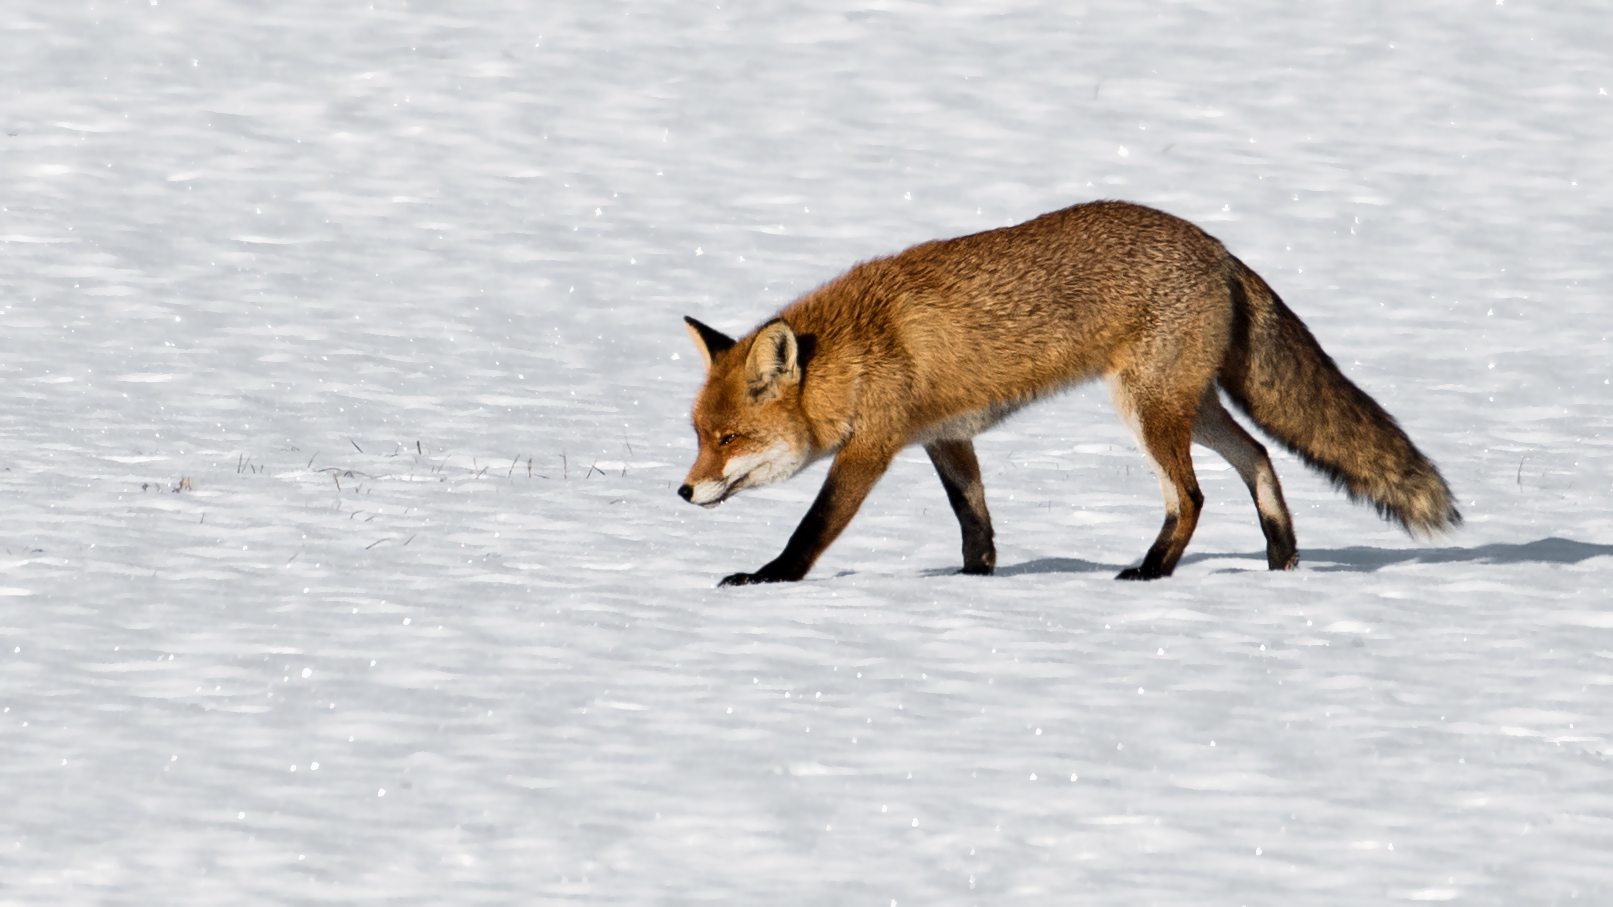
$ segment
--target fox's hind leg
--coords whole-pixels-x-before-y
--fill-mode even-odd
[[[1184,394],[1180,390],[1149,385],[1135,375],[1121,373],[1110,377],[1111,394],[1122,417],[1135,434],[1159,479],[1166,515],[1160,532],[1139,566],[1124,570],[1115,578],[1127,580],[1150,580],[1171,575],[1193,534],[1202,509],[1203,499],[1191,462],[1191,445],[1200,392],[1196,387]]]
[[[980,470],[971,440],[938,440],[924,446],[936,468],[948,498],[961,526],[964,565],[961,572],[965,574],[990,575],[994,571],[996,556],[994,545],[994,535],[986,505]]]
[[[1236,470],[1248,486],[1258,511],[1261,526],[1267,541],[1268,567],[1273,570],[1292,569],[1298,564],[1297,546],[1291,517],[1284,499],[1281,487],[1265,448],[1245,431],[1230,415],[1220,403],[1216,389],[1213,385],[1205,390],[1193,428],[1193,439],[1224,457]]]

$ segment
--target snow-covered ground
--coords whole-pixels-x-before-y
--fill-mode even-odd
[[[281,904],[292,903],[1351,904],[1395,898],[1509,905],[1613,901],[1613,606],[1613,273],[1613,46],[1604,4],[965,3],[274,2],[12,0],[0,8],[0,750],[0,903]],[[1296,573],[1266,573],[1254,511],[1234,473],[1208,452],[1198,459],[1209,509],[1176,577],[1149,585],[1113,582],[1159,528],[1158,486],[1097,387],[1030,410],[979,441],[1004,569],[993,579],[957,577],[958,531],[922,452],[905,454],[806,583],[716,591],[715,580],[772,558],[814,494],[823,469],[702,512],[672,494],[694,453],[686,409],[701,376],[680,315],[738,332],[857,260],[1105,196],[1151,203],[1203,224],[1271,282],[1356,380],[1395,414],[1456,488],[1469,523],[1445,543],[1419,546],[1280,456],[1304,560]]]

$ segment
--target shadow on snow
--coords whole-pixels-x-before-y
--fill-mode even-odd
[[[1613,556],[1613,545],[1599,545],[1556,537],[1519,544],[1496,543],[1469,548],[1456,547],[1393,549],[1360,546],[1334,549],[1300,549],[1301,563],[1318,572],[1372,572],[1387,566],[1406,563],[1468,563],[1511,564],[1528,563],[1573,564],[1597,556]],[[1129,565],[1110,565],[1074,558],[1041,558],[1015,565],[999,567],[995,572],[1000,576],[1058,573],[1116,572]],[[1248,553],[1202,553],[1185,555],[1179,565],[1188,565],[1209,560],[1230,559],[1250,560],[1264,567],[1265,552]]]

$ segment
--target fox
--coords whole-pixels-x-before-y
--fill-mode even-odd
[[[995,537],[972,439],[1027,405],[1094,379],[1106,381],[1113,405],[1159,479],[1166,517],[1140,564],[1121,570],[1117,580],[1151,580],[1171,576],[1194,532],[1204,504],[1189,451],[1195,441],[1224,457],[1248,486],[1264,536],[1269,570],[1292,570],[1299,562],[1293,522],[1267,451],[1222,405],[1221,393],[1257,427],[1345,493],[1421,540],[1441,535],[1463,522],[1445,479],[1387,411],[1343,374],[1304,324],[1264,280],[1204,230],[1181,218],[1140,204],[1108,200],[1077,204],[1013,226],[915,245],[895,255],[867,260],[800,297],[749,333],[735,339],[689,316],[683,319],[706,368],[690,414],[699,449],[678,494],[685,501],[711,509],[746,489],[786,480],[821,458],[833,458],[820,491],[779,555],[757,570],[726,575],[719,587],[801,580],[852,519],[900,450],[921,444],[935,469],[962,531],[962,574],[991,575],[996,567]]]

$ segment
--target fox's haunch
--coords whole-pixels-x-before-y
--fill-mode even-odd
[[[1233,303],[1233,322],[1229,347],[1218,377],[1229,398],[1263,430],[1307,464],[1322,473],[1353,500],[1371,502],[1385,519],[1395,521],[1413,536],[1426,537],[1443,532],[1463,522],[1449,488],[1434,464],[1415,447],[1393,417],[1342,373],[1306,327],[1258,275],[1230,254],[1227,280]]]

